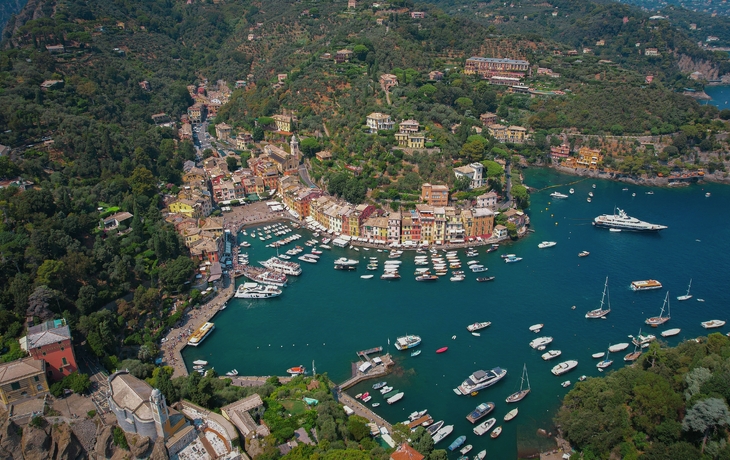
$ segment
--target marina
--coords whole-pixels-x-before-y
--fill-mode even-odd
[[[548,195],[532,194],[530,216],[536,233],[514,243],[504,243],[493,253],[485,253],[488,247],[480,247],[476,260],[498,278],[491,283],[478,283],[472,273],[462,282],[417,283],[413,278],[415,251],[406,251],[400,256],[402,280],[394,282],[379,279],[389,252],[360,252],[335,246],[321,256],[321,264],[302,264],[303,275],[290,279],[280,298],[263,300],[233,299],[214,320],[216,329],[199,347],[187,347],[182,354],[187,362],[205,360],[223,372],[236,368],[240,375],[281,375],[291,366],[316,360],[318,372],[326,372],[337,384],[352,378],[352,362],[357,350],[383,346],[373,357],[390,353],[394,364],[386,377],[361,379],[340,394],[342,402],[356,393],[370,391],[373,383],[385,380],[406,397],[390,406],[377,390],[368,405],[356,402],[382,420],[394,423],[427,406],[434,419],[454,426],[453,432],[436,447],[445,448],[459,435],[467,434],[474,453],[488,448],[490,458],[515,458],[518,450],[539,449],[543,441],[531,439],[538,428],[550,429],[552,417],[567,389],[559,386],[567,378],[577,382],[579,375],[600,376],[591,354],[606,351],[607,344],[627,341],[627,335],[637,333],[647,317],[657,315],[668,288],[676,295],[685,293],[692,276],[692,294],[705,302],[692,300],[673,305],[671,324],[682,332],[665,340],[671,345],[716,331],[727,333],[728,328],[704,329],[699,323],[710,319],[725,320],[726,294],[711,287],[723,284],[717,275],[729,269],[727,260],[714,256],[728,250],[728,242],[718,238],[730,219],[714,211],[712,203],[729,194],[718,186],[656,190],[650,207],[642,205],[645,191],[633,185],[638,197],[620,193],[623,184],[598,181],[593,204],[581,199],[561,208],[547,203]],[[505,425],[498,439],[474,436],[465,415],[481,402],[497,401],[492,416],[501,421],[507,411],[504,399],[520,387],[521,365],[527,362],[533,391],[520,404],[520,415]],[[617,236],[591,226],[598,204],[610,210],[615,202],[643,220],[665,223],[669,228],[658,233],[624,233]],[[580,361],[577,371],[559,378],[549,372],[555,361],[542,361],[540,352],[525,345],[538,336],[528,328],[534,324],[543,324],[543,335],[550,335],[565,357]],[[457,397],[451,390],[477,369],[487,370],[499,365],[510,371],[502,382],[480,391],[478,397]],[[606,320],[588,320],[584,313],[599,306],[606,276],[610,277],[613,310]],[[395,339],[410,333],[422,337],[424,353],[412,358],[411,350],[400,352],[395,349]],[[528,170],[526,180],[531,186],[573,178],[548,171]],[[265,260],[276,255],[275,248],[266,248],[264,242],[248,237],[250,261]],[[665,289],[635,293],[628,288],[632,280],[659,279]],[[331,264],[340,257],[360,260],[356,273],[334,270]],[[480,337],[472,337],[465,326],[486,319],[493,323]],[[690,210],[713,218],[691,223],[677,218],[676,212]],[[680,267],[666,266],[657,255],[669,251],[686,262]],[[500,253],[516,253],[525,259],[518,264],[503,264]],[[562,278],[571,280],[571,290],[561,289],[554,272],[559,266]],[[358,327],[365,319],[388,318],[376,327]],[[586,195],[591,183],[574,183],[578,197]],[[612,370],[624,366],[623,356],[631,350],[613,356]],[[365,271],[370,256],[377,257],[379,271]],[[540,250],[536,245],[542,241],[558,241],[554,248]],[[448,343],[449,351],[441,356],[433,351]],[[458,248],[457,257],[466,265],[466,251]],[[303,236],[298,245],[312,237],[307,230],[298,230]],[[377,274],[372,280],[359,279],[363,273]],[[533,281],[528,289],[523,283],[528,272]],[[587,249],[591,257],[575,257]],[[710,200],[703,196],[706,191],[713,192]],[[445,252],[438,250],[445,263]]]

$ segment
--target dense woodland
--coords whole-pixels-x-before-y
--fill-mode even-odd
[[[489,187],[501,192],[506,179],[501,162],[515,166],[543,162],[551,145],[560,145],[564,128],[595,135],[651,134],[673,136],[669,146],[656,154],[630,144],[625,155],[607,159],[610,166],[629,174],[654,174],[681,167],[723,170],[728,159],[719,153],[726,145],[717,135],[727,130],[727,114],[680,95],[677,89],[702,87],[676,70],[676,54],[708,60],[724,70],[727,62],[696,47],[669,23],[648,24],[645,13],[629,6],[568,2],[559,8],[571,11],[571,23],[553,27],[542,23],[544,15],[479,25],[480,17],[451,17],[442,11],[450,2],[432,6],[403,1],[391,1],[392,11],[384,13],[365,6],[346,13],[344,2],[290,2],[275,0],[262,5],[242,0],[215,3],[162,0],[70,0],[56,3],[40,0],[23,22],[13,21],[14,35],[4,36],[0,58],[0,143],[14,148],[11,156],[0,157],[0,180],[21,179],[31,183],[26,191],[11,186],[0,191],[0,360],[11,361],[24,355],[17,344],[26,318],[67,318],[77,343],[86,342],[85,351],[99,358],[110,371],[123,366],[162,389],[170,402],[184,397],[213,410],[249,392],[213,378],[191,377],[170,382],[168,370],[153,367],[160,336],[182,316],[173,312],[173,303],[197,304],[201,293],[185,290],[195,268],[175,230],[162,219],[163,195],[174,194],[181,182],[183,163],[197,155],[193,143],[177,141],[176,129],[155,127],[150,115],[164,111],[177,121],[193,102],[185,86],[204,82],[247,80],[247,88],[236,90],[213,123],[227,122],[242,131],[252,132],[256,140],[287,141],[262,127],[266,118],[285,110],[296,112],[301,145],[316,179],[331,193],[354,203],[369,201],[394,210],[413,207],[423,181],[449,184],[460,202],[481,194],[454,180],[453,167],[479,160],[486,166]],[[533,97],[511,94],[461,72],[465,58],[474,55],[520,58],[562,74],[559,78],[530,76],[528,83],[550,95]],[[329,391],[320,390],[316,417],[304,416],[302,423],[324,433],[329,444],[290,453],[305,458],[347,448],[353,458],[385,455],[335,410]],[[408,152],[395,148],[394,131],[364,132],[365,116],[372,111],[386,112],[396,120],[417,119],[428,138],[425,151]],[[503,123],[524,126],[534,131],[530,143],[502,145],[480,128],[479,114],[494,111]],[[567,56],[567,51],[599,38],[588,32],[605,27],[621,39],[595,54]],[[570,424],[567,414],[560,414],[569,439],[599,456],[620,444],[589,444]],[[134,214],[129,224],[107,234],[99,229],[100,220],[120,210]],[[640,58],[631,48],[635,39],[671,49],[656,60]],[[302,392],[296,385],[277,389],[272,382],[262,392],[270,408],[278,408],[284,392]],[[397,74],[400,84],[386,96],[377,82],[380,73]],[[355,51],[351,62],[338,64],[320,57],[346,47]],[[526,188],[516,182],[511,190],[520,208],[530,206]],[[685,434],[662,440],[664,446],[687,441],[696,451],[699,439]],[[707,436],[706,452],[725,452],[714,431]],[[321,163],[312,157],[321,149],[331,150],[334,159]],[[269,444],[285,439],[291,427],[283,423]],[[411,19],[407,10],[417,7],[428,12],[424,20]],[[50,55],[45,45],[65,44],[66,53]],[[60,80],[64,83],[45,91],[39,88],[44,80]],[[445,72],[443,81],[428,81],[431,69]],[[647,450],[632,433],[631,444],[639,453]],[[278,72],[289,75],[279,88],[273,86]],[[635,431],[659,439],[642,424]],[[628,14],[635,29],[623,25],[620,19]],[[153,90],[145,92],[137,83],[148,80]],[[357,178],[345,166],[362,167]],[[644,83],[647,72],[657,76],[652,84]],[[696,156],[699,151],[710,154],[708,163]],[[251,31],[261,38],[248,41]]]
[[[730,413],[728,406],[730,391],[728,384],[730,373],[730,338],[715,332],[699,342],[692,340],[684,342],[674,348],[663,348],[655,342],[633,366],[623,368],[602,378],[591,378],[576,385],[565,398],[556,420],[564,435],[583,455],[584,459],[614,458],[633,459],[730,459],[730,447],[727,442]]]

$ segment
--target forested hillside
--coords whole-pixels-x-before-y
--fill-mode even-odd
[[[716,332],[698,342],[693,340],[685,341],[675,348],[664,348],[654,342],[633,366],[623,368],[603,378],[591,378],[584,382],[579,382],[566,396],[556,420],[566,438],[583,454],[584,459],[612,458],[657,460],[686,459],[730,459],[730,447],[727,442],[730,420],[728,379],[730,375],[730,339]]]

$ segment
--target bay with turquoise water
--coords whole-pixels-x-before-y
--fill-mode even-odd
[[[445,448],[462,433],[474,447],[472,454],[486,448],[490,458],[516,458],[519,451],[549,446],[551,442],[535,435],[538,428],[552,429],[551,420],[568,390],[559,384],[567,379],[577,383],[578,376],[601,377],[591,356],[618,342],[627,342],[641,330],[657,334],[667,328],[682,328],[680,335],[665,340],[670,346],[708,333],[699,322],[714,319],[730,320],[727,276],[730,271],[730,212],[730,187],[710,183],[680,188],[649,188],[571,176],[537,168],[525,170],[525,183],[541,191],[532,194],[529,212],[534,232],[519,241],[503,243],[499,250],[487,255],[481,246],[478,259],[496,279],[489,283],[477,283],[471,273],[464,282],[450,282],[446,276],[431,284],[414,281],[413,252],[402,255],[401,280],[360,279],[360,275],[376,273],[365,270],[368,256],[386,260],[387,253],[334,248],[325,252],[317,265],[302,263],[303,275],[291,279],[280,298],[265,300],[234,299],[214,319],[217,328],[201,346],[183,350],[188,366],[195,359],[206,359],[221,374],[236,367],[241,375],[284,375],[288,367],[315,362],[317,373],[325,372],[337,383],[348,379],[357,351],[381,345],[393,354],[397,365],[385,381],[406,394],[403,400],[389,407],[377,392],[372,401],[384,403],[374,411],[392,423],[403,421],[414,410],[428,409],[433,418],[456,426],[453,433],[436,447]],[[616,233],[590,225],[595,216],[613,212],[615,206],[642,220],[669,226],[658,234]],[[501,366],[509,371],[503,380],[474,397],[454,395],[453,389],[475,370]],[[493,414],[505,430],[499,438],[477,437],[465,417],[477,404],[489,401],[497,403]],[[562,349],[562,357],[547,362],[527,344],[538,336],[527,329],[535,323],[544,323],[543,335],[555,338],[549,349]],[[387,345],[406,333],[422,336],[421,355],[416,358]],[[584,313],[599,306],[606,275],[609,279],[611,311],[606,320],[587,320]],[[657,331],[644,325],[645,318],[659,314],[667,289],[671,300],[671,321]],[[523,401],[507,406],[504,398],[519,389],[523,364],[527,365],[532,391]],[[274,249],[264,247],[264,242],[246,237],[254,245],[248,250],[252,264],[276,254]],[[631,280],[659,279],[664,289],[635,293],[628,288]],[[333,271],[333,259],[344,256],[361,259],[357,272]],[[559,378],[549,373],[552,366],[567,359],[578,359],[578,368]],[[466,326],[477,321],[493,322],[478,338],[467,332]],[[561,201],[548,196],[555,189],[566,194],[571,186],[576,193]],[[693,299],[681,303],[675,298],[685,292],[691,277]],[[499,255],[513,252],[524,260],[506,265]],[[612,355],[614,370],[624,366],[623,356],[632,349]],[[366,381],[348,391],[351,395],[369,390],[374,381]],[[520,414],[510,422],[501,421],[505,413],[518,406]],[[558,242],[554,248],[538,249],[537,244],[545,240]],[[304,236],[296,245],[311,237],[309,231],[299,231]],[[590,250],[590,257],[578,258],[579,251]],[[448,352],[436,355],[435,349],[447,346]],[[589,191],[595,193],[591,203],[586,202]],[[463,249],[458,256],[466,263]],[[717,330],[726,333],[730,326]],[[544,187],[572,183],[555,188]]]
[[[705,89],[705,93],[713,99],[709,101],[701,101],[701,104],[711,104],[717,106],[721,110],[730,108],[730,86],[707,86]]]

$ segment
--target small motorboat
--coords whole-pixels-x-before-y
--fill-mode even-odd
[[[204,360],[197,360],[193,361],[193,364],[196,365],[204,366],[208,365],[208,362]]]
[[[677,328],[673,328],[662,332],[661,335],[663,337],[669,337],[677,335],[681,332],[681,329]]]
[[[370,406],[374,408],[375,408],[379,406],[381,404],[378,402],[374,403]]]
[[[373,385],[372,387],[374,390],[378,390],[386,386],[388,382],[384,381],[383,382],[379,382]]]
[[[299,366],[298,366],[287,369],[287,373],[291,374],[293,376],[301,375],[305,374],[305,367],[301,365]]]
[[[539,333],[544,326],[544,324],[540,323],[541,324],[536,324],[529,327],[529,330],[535,333]]]
[[[361,275],[360,278],[365,279],[370,279],[374,277],[375,276],[371,274],[369,275]]]
[[[471,334],[476,337],[480,337],[481,334],[477,332],[472,332]]]
[[[476,280],[478,282],[486,282],[493,281],[495,278],[495,276],[491,276],[487,277],[477,277]]]
[[[416,350],[411,353],[411,357],[415,357],[421,354],[421,350]]]
[[[368,396],[362,398],[363,402],[367,403],[368,402],[372,399],[372,396],[368,395]]]
[[[502,428],[503,427],[499,426],[493,430],[491,434],[490,432],[490,437],[493,439],[497,438],[501,433],[502,432]]]
[[[460,453],[463,455],[465,455],[472,450],[473,446],[470,444],[460,449]]]
[[[579,257],[587,257],[590,253],[587,251],[583,251],[578,254]]]
[[[571,385],[571,382],[568,380],[563,382],[562,381],[561,386],[564,388],[566,388]]]
[[[234,369],[226,373],[226,375],[229,376],[237,376],[238,374],[238,373],[237,369]]]
[[[518,414],[518,408],[515,408],[508,412],[504,417],[504,421],[510,421],[515,418]]]
[[[362,393],[359,393],[355,395],[355,399],[360,399],[362,397]]]
[[[436,350],[436,353],[439,354],[446,352],[448,349],[448,347],[443,347]]]

